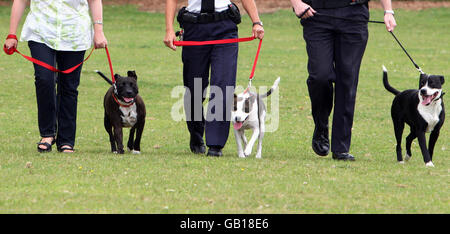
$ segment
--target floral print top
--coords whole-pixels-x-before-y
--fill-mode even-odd
[[[82,51],[91,48],[93,43],[93,26],[91,18],[89,14],[89,6],[87,0],[31,0],[30,10],[23,27],[20,39],[22,41],[33,41],[45,44],[54,50],[63,51]]]

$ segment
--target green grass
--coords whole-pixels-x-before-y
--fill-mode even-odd
[[[38,154],[35,147],[39,137],[32,65],[17,55],[0,55],[0,213],[449,213],[450,124],[445,123],[436,146],[434,161],[435,168],[425,168],[417,141],[413,145],[413,160],[404,165],[396,164],[394,135],[389,110],[393,96],[381,86],[381,64],[386,65],[390,72],[390,82],[397,89],[417,88],[419,74],[382,25],[369,25],[370,38],[361,70],[351,152],[357,157],[357,162],[336,162],[329,157],[321,158],[315,155],[310,146],[313,127],[306,83],[306,53],[300,24],[289,10],[262,15],[266,32],[253,86],[270,86],[277,76],[281,76],[280,91],[280,125],[278,130],[265,136],[262,159],[248,158],[239,160],[232,131],[222,158],[209,158],[191,154],[188,149],[189,139],[185,123],[173,121],[170,117],[171,106],[179,99],[171,98],[171,88],[182,84],[181,48],[174,52],[164,47],[164,15],[138,12],[134,6],[119,7],[107,6],[104,11],[105,33],[108,39],[115,72],[125,74],[127,70],[136,70],[141,93],[147,105],[148,117],[142,141],[142,155],[117,155],[109,153],[108,135],[103,128],[102,98],[109,86],[91,70],[109,71],[104,51],[95,51],[91,59],[84,65],[79,93],[76,153],[71,155],[56,153]],[[449,9],[430,9],[422,11],[396,10],[398,26],[395,32],[416,61],[427,73],[450,75]],[[257,43],[249,42],[240,45],[237,85],[245,86],[252,65]],[[6,35],[9,22],[9,7],[0,7],[0,35]],[[250,22],[247,16],[239,27],[241,38],[250,34]],[[371,19],[381,19],[382,11],[372,11]],[[26,43],[21,42],[18,49],[29,55]],[[443,88],[449,92],[450,86],[448,81]],[[26,168],[27,161],[32,163],[32,168]]]

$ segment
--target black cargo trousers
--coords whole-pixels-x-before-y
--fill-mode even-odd
[[[369,17],[369,12],[366,4],[330,9],[314,9],[322,14],[356,20],[359,22],[334,18],[322,15],[316,15],[300,21],[303,27],[303,34],[306,45],[308,57],[308,70],[309,76],[307,80],[308,89],[311,102],[313,119],[317,128],[328,131],[328,120],[333,108],[333,97],[334,99],[334,111],[332,124],[331,151],[335,153],[340,153],[349,152],[351,141],[351,136],[359,72],[361,63],[368,39],[368,29],[367,25]]]

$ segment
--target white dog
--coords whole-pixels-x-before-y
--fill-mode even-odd
[[[234,94],[234,104],[231,116],[231,120],[233,124],[236,141],[237,145],[238,155],[241,158],[247,157],[251,154],[253,146],[258,138],[258,150],[257,148],[256,158],[261,158],[262,145],[265,129],[265,121],[266,109],[262,99],[270,95],[278,86],[280,80],[279,76],[271,88],[267,93],[260,95],[256,93],[249,91],[249,89],[238,95]],[[248,143],[243,130],[247,129],[252,129],[253,133],[249,142]],[[242,148],[245,147],[245,150]]]

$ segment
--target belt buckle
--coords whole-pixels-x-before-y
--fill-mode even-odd
[[[210,13],[200,13],[199,18],[200,16],[200,21],[210,22],[214,20],[214,15]]]

